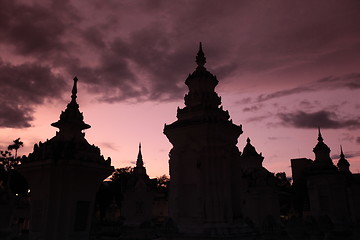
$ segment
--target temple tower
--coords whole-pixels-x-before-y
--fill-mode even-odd
[[[122,203],[121,208],[122,215],[125,219],[124,225],[132,226],[138,226],[147,221],[150,221],[153,217],[153,209],[154,201],[156,190],[156,179],[150,179],[146,172],[144,165],[141,149],[141,144],[139,144],[138,156],[137,157],[136,165],[133,170],[133,173],[129,180],[124,193],[124,199]]]
[[[343,152],[342,146],[340,146],[341,151],[340,156],[340,158],[337,164],[337,168],[338,166],[339,171],[347,173],[351,173],[349,167],[350,167],[350,163],[348,161],[345,157],[345,156]]]
[[[194,72],[188,76],[185,83],[190,91],[184,96],[185,107],[177,109],[177,120],[171,124],[164,126],[164,133],[173,146],[169,154],[169,160],[171,184],[169,200],[169,206],[170,215],[183,232],[202,232],[215,229],[219,226],[233,223],[234,218],[233,207],[232,195],[232,179],[234,163],[239,160],[240,152],[236,146],[238,138],[242,132],[242,127],[232,123],[228,111],[224,111],[221,105],[221,99],[214,90],[219,80],[204,67],[206,60],[201,43],[196,58],[197,67]]]
[[[337,169],[333,163],[332,159],[330,157],[330,148],[324,143],[320,128],[318,128],[318,139],[317,137],[318,142],[316,145],[313,149],[313,151],[315,155],[315,159],[313,165],[313,170],[320,171],[336,171]]]
[[[90,125],[84,123],[82,114],[79,110],[79,106],[76,101],[77,95],[77,83],[78,79],[75,76],[72,92],[71,101],[67,106],[66,110],[61,113],[60,120],[50,125],[59,129],[55,137],[43,143],[35,144],[33,152],[22,162],[18,169],[26,178],[30,184],[31,198],[30,239],[53,240],[85,240],[89,239],[89,232],[91,221],[93,206],[96,192],[101,182],[112,173],[111,159],[105,160],[101,154],[99,148],[88,143],[84,136],[83,130],[90,128]]]
[[[251,142],[250,138],[247,138],[247,143],[245,146],[241,155],[240,162],[242,169],[257,169],[262,168],[262,163],[264,158],[262,155],[262,153],[258,154],[255,148],[251,143]]]
[[[137,176],[146,176],[148,177],[146,173],[146,167],[145,169],[144,165],[141,149],[141,143],[139,143],[139,147],[138,154],[137,158],[136,165],[134,168],[134,174]]]
[[[272,223],[276,224],[280,215],[279,208],[279,201],[277,188],[274,175],[262,166],[264,158],[261,153],[259,154],[251,143],[250,138],[247,138],[247,142],[240,157],[239,163],[241,166],[241,170],[237,175],[237,182],[233,185],[237,188],[234,192],[238,194],[237,201],[239,203],[236,207],[236,214],[252,221],[257,227],[261,227],[267,224],[271,218]]]
[[[332,159],[330,157],[330,148],[325,144],[319,128],[318,138],[318,142],[313,151],[315,154],[315,159],[312,165],[309,169],[307,179],[307,184],[310,206],[310,211],[313,216],[317,218],[324,217],[324,216],[329,217],[334,224],[346,223],[350,221],[348,205],[347,182],[346,175],[341,173],[333,163]]]

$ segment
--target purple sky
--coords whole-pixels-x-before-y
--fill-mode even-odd
[[[0,81],[2,86],[0,116],[0,145],[4,148],[13,140],[19,137],[26,143],[21,153],[28,153],[35,142],[54,136],[55,131],[49,124],[58,120],[60,112],[69,100],[72,78],[76,75],[79,79],[79,102],[87,123],[93,127],[86,131],[88,141],[101,147],[103,154],[111,157],[116,167],[130,166],[136,159],[138,142],[142,141],[145,164],[151,177],[167,173],[167,155],[171,147],[162,131],[164,123],[168,124],[176,120],[176,106],[183,106],[183,97],[187,90],[184,82],[188,74],[194,70],[198,42],[202,42],[207,61],[206,67],[220,80],[217,91],[222,97],[224,109],[228,109],[234,122],[243,125],[244,132],[238,140],[241,152],[248,136],[254,145],[265,156],[264,165],[271,171],[285,171],[290,175],[289,158],[304,157],[313,158],[312,148],[316,145],[317,126],[322,127],[324,140],[332,150],[333,159],[336,164],[341,143],[354,173],[360,171],[360,103],[358,96],[360,89],[360,1],[331,1],[287,1],[247,1],[233,0],[221,1],[203,0],[173,1],[141,0],[71,1],[20,0],[12,1],[0,0]]]

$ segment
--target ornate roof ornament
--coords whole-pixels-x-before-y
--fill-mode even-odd
[[[202,68],[204,68],[204,66],[206,62],[206,58],[202,49],[202,43],[200,42],[199,46],[199,50],[196,57],[196,62],[198,66],[197,69]]]
[[[61,113],[60,118],[61,119],[56,122],[50,125],[59,128],[59,134],[64,137],[65,135],[65,138],[73,138],[73,137],[82,135],[83,136],[82,130],[90,128],[91,126],[87,124],[83,121],[83,115],[79,110],[79,106],[76,101],[77,95],[77,84],[78,78],[74,77],[74,81],[72,91],[71,100],[66,109]]]
[[[143,161],[141,150],[141,143],[139,143],[139,148],[138,155],[136,163],[136,167],[143,167],[144,164]]]
[[[323,142],[323,139],[321,134],[320,127],[318,127],[318,140],[319,142]]]
[[[316,153],[317,152],[321,152],[319,151],[323,152],[330,153],[330,149],[324,142],[324,140],[321,133],[320,127],[318,127],[318,139],[317,137],[318,142],[314,149],[312,150]]]
[[[318,170],[327,170],[336,171],[337,169],[333,163],[331,158],[330,155],[331,150],[330,149],[324,142],[324,140],[321,134],[320,128],[318,128],[318,142],[314,148],[313,149],[314,154],[315,152],[315,156],[314,167]]]
[[[74,81],[72,90],[72,94],[71,99],[72,99],[71,101],[76,103],[77,93],[77,84],[78,78],[75,76],[73,80]]]
[[[350,163],[348,161],[345,157],[344,153],[343,152],[342,146],[340,145],[341,152],[340,154],[340,158],[337,164],[337,168],[338,167],[340,171],[345,172],[350,172],[349,167],[350,167]]]
[[[255,148],[251,143],[251,141],[249,137],[248,137],[246,141],[247,141],[247,143],[243,150],[243,154],[241,155],[246,156],[260,156],[260,154],[258,154]]]
[[[90,128],[90,126],[83,121],[83,115],[79,110],[79,106],[76,101],[77,95],[77,84],[78,78],[74,76],[71,94],[71,100],[67,105],[65,110],[61,112],[59,120],[50,125],[59,129],[54,137],[44,143],[35,144],[33,153],[29,153],[28,159],[32,161],[43,161],[60,162],[64,164],[70,161],[75,162],[90,162],[110,167],[111,161],[109,157],[106,161],[101,154],[100,149],[94,145],[90,145],[85,138],[82,130]]]
[[[340,158],[345,158],[345,156],[343,152],[342,145],[340,145],[341,153],[340,154]]]

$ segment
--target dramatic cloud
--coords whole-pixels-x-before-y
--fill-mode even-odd
[[[302,1],[242,1],[230,0],[220,4],[214,0],[180,1],[109,1],[101,2],[94,0],[83,2],[69,0],[65,1],[25,0],[6,1],[0,0],[0,49],[4,51],[1,57],[12,64],[8,65],[21,68],[35,66],[48,69],[51,79],[39,78],[33,81],[42,86],[48,86],[59,79],[69,79],[76,74],[89,92],[100,101],[111,103],[123,101],[172,101],[182,98],[186,90],[184,82],[186,75],[195,69],[194,59],[197,49],[198,42],[202,41],[208,61],[207,68],[219,77],[220,81],[230,84],[228,90],[255,86],[263,90],[271,86],[288,86],[288,89],[260,95],[255,101],[261,102],[297,94],[337,88],[359,89],[359,73],[327,77],[315,82],[309,83],[309,79],[304,80],[305,84],[299,85],[298,80],[290,83],[294,72],[317,69],[319,67],[346,66],[350,63],[357,64],[353,56],[360,52],[359,1],[347,1],[347,4],[340,4],[335,1],[314,1],[310,4]],[[14,106],[7,102],[3,104],[21,115],[13,115],[26,120],[20,126],[27,126],[32,117],[33,107],[47,98],[61,97],[59,93],[53,94],[37,92],[44,95],[29,101],[19,101],[19,105]],[[253,75],[268,73],[283,77],[268,79]],[[16,96],[23,95],[22,88],[18,86],[12,89],[12,94]],[[252,81],[239,82],[234,80],[246,76],[252,76]],[[256,111],[256,106],[244,108],[243,111]],[[7,79],[15,79],[13,75]]]
[[[257,105],[253,105],[248,107],[243,108],[243,112],[255,112],[262,108],[264,106],[261,104]]]
[[[258,96],[257,100],[255,101],[259,102],[263,102],[272,99],[286,96],[296,94],[300,94],[306,92],[315,91],[314,89],[307,87],[298,87],[290,89],[275,92],[270,94],[262,95]]]
[[[360,73],[351,73],[353,74],[348,74],[340,76],[335,76],[337,77],[332,76],[326,77],[313,82],[307,83],[305,85],[293,88],[283,90],[274,92],[269,94],[261,94],[256,98],[256,102],[262,102],[267,101],[273,99],[284,97],[292,95],[297,95],[309,92],[317,92],[323,90],[331,90],[342,89],[346,88],[352,90],[356,90],[360,89]],[[309,106],[309,101],[303,101],[302,104]]]
[[[357,143],[360,144],[360,137],[357,137],[356,140]]]
[[[32,114],[33,112],[31,108],[28,108],[23,106],[19,106],[16,104],[8,103],[1,101],[0,116],[0,127],[15,128],[22,128],[31,127],[30,123],[33,119]]]
[[[315,128],[319,127],[327,129],[336,129],[343,128],[352,129],[356,129],[360,128],[360,118],[350,119],[341,118],[333,112],[325,111],[317,111],[319,112],[307,113],[302,111],[298,111],[293,113],[279,113],[278,116],[281,120],[281,124],[285,126],[289,126],[299,128]]]
[[[354,73],[350,74],[347,74],[342,76],[336,77],[332,76],[321,79],[316,82],[316,85],[320,86],[324,88],[343,88],[356,89],[360,89],[360,73]]]
[[[101,3],[97,1],[89,1],[82,3],[75,1],[8,1],[0,0],[0,7],[0,43],[4,44],[21,56],[42,61],[61,72],[64,77],[76,75],[88,84],[89,90],[98,95],[101,101],[113,102],[131,99],[139,101],[145,100],[166,101],[181,98],[186,88],[183,83],[187,73],[194,69],[193,59],[198,41],[204,41],[206,54],[212,57],[208,67],[224,81],[237,75],[270,71],[284,71],[289,68],[302,67],[327,58],[329,54],[340,55],[350,50],[354,53],[360,49],[355,49],[360,39],[359,27],[356,23],[360,21],[358,1],[349,1],[345,4],[325,1],[315,1],[310,4],[303,2],[290,3],[286,1],[227,1],[221,4],[216,1],[206,1],[202,0],[173,2],[165,1],[108,1]],[[292,94],[318,90],[316,88],[304,86],[259,96],[259,102]],[[343,63],[346,56],[342,56],[341,61],[334,57],[330,58],[337,63]],[[360,85],[354,81],[345,85],[354,88]],[[279,79],[271,83],[276,85],[284,80]],[[259,78],[255,82],[259,83],[267,80]]]
[[[5,63],[0,61],[0,84],[2,89],[0,93],[0,102],[2,107],[0,111],[0,127],[21,128],[30,126],[30,122],[33,118],[32,115],[35,106],[42,104],[47,100],[53,100],[61,97],[62,92],[67,86],[62,78],[52,73],[50,68],[46,66],[42,66],[38,64],[23,64],[17,66]]]
[[[65,3],[61,4],[55,2],[50,5],[51,6],[35,4],[20,4],[16,1],[12,1],[0,0],[0,26],[1,30],[0,35],[1,42],[10,45],[15,49],[17,53],[24,55],[28,55],[40,57],[44,57],[51,52],[65,51],[66,45],[62,38],[66,32],[67,25],[75,18],[71,14],[71,8],[60,7],[66,5]],[[61,17],[60,14],[66,14],[66,16]]]
[[[262,121],[271,117],[270,113],[269,115],[256,116],[246,119],[245,121],[249,123],[250,122],[258,122]]]
[[[345,159],[350,160],[352,158],[354,158],[360,156],[360,151],[348,151],[344,150]],[[337,164],[338,160],[340,157],[340,149],[334,151],[339,153],[336,154],[332,154],[331,157],[333,160],[334,164]],[[350,162],[350,167],[351,165],[351,160]]]

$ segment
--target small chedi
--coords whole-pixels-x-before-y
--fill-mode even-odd
[[[143,223],[150,220],[154,217],[153,208],[155,200],[156,192],[156,179],[150,179],[146,172],[141,151],[141,145],[139,145],[139,150],[136,165],[133,170],[132,176],[130,178],[127,184],[126,189],[124,193],[124,199],[121,205],[121,209],[122,215],[125,220],[125,225],[138,226]]]
[[[331,224],[344,231],[344,226],[352,226],[360,224],[360,207],[358,203],[360,200],[360,174],[352,174],[349,169],[350,164],[346,159],[341,146],[340,151],[340,157],[336,167],[330,156],[330,149],[325,143],[319,127],[317,143],[313,150],[315,157],[315,161],[305,158],[291,159],[291,163],[293,179],[293,188],[295,196],[297,196],[294,207],[304,217],[311,217],[313,222],[318,222],[321,224]]]
[[[90,128],[88,124],[84,123],[82,114],[79,110],[79,106],[76,101],[77,95],[77,83],[78,79],[75,76],[72,92],[71,101],[67,106],[66,110],[61,113],[60,120],[50,125],[59,129],[55,137],[43,143],[35,144],[33,152],[26,158],[22,160],[22,164],[17,169],[25,176],[29,183],[31,191],[31,203],[30,232],[29,239],[52,240],[82,240],[89,239],[89,233],[95,196],[101,182],[113,172],[110,158],[106,160],[100,153],[100,149],[97,147],[88,143],[84,136],[83,130]]]
[[[262,167],[263,157],[256,152],[249,139],[242,156],[236,145],[239,137],[243,132],[241,125],[234,124],[230,118],[228,111],[223,110],[221,99],[215,91],[218,79],[205,68],[206,59],[200,42],[200,47],[196,57],[197,66],[194,72],[188,76],[185,82],[190,91],[185,96],[185,107],[177,109],[177,120],[171,124],[164,126],[164,133],[173,146],[169,154],[169,162],[171,183],[169,201],[169,214],[177,225],[181,234],[197,235],[205,237],[214,237],[235,236],[245,234],[247,230],[244,220],[248,219],[254,223],[262,223],[268,215],[278,217],[278,204],[276,192],[271,184],[270,178],[275,177]],[[258,184],[250,183],[255,174],[258,179]],[[250,189],[250,195],[245,194],[251,184],[256,187]],[[262,207],[257,211],[258,206]]]

